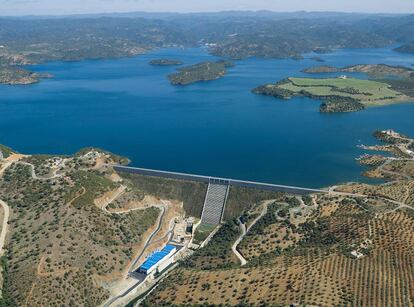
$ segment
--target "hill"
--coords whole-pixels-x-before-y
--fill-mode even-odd
[[[129,179],[123,179],[113,172],[111,165],[115,163],[126,163],[126,159],[98,149],[90,148],[83,150],[72,156],[35,155],[21,155],[6,147],[1,146],[2,156],[0,160],[0,200],[8,205],[11,212],[9,220],[5,255],[2,259],[3,275],[2,298],[0,303],[6,306],[20,306],[24,305],[37,306],[52,305],[77,306],[95,306],[104,302],[111,294],[112,288],[125,281],[127,271],[132,260],[144,250],[146,255],[158,246],[150,245],[145,251],[143,245],[154,229],[162,209],[166,218],[160,221],[160,230],[154,238],[160,242],[164,240],[170,223],[177,215],[183,215],[182,202],[163,200],[164,208],[155,205],[158,201],[148,192],[150,184],[144,187]]]
[[[95,16],[88,15],[55,17],[50,16],[19,18],[0,18],[0,64],[14,65],[38,63],[49,61],[67,61],[87,59],[115,58],[139,55],[155,48],[176,46],[180,47],[207,46],[210,53],[220,56],[237,59],[255,56],[267,58],[285,58],[290,57],[299,58],[301,54],[313,51],[318,52],[327,52],[339,48],[374,48],[388,46],[392,44],[406,44],[412,41],[412,34],[414,27],[414,20],[411,16],[401,15],[376,15],[329,13],[313,13],[299,12],[290,14],[266,12],[226,12],[207,14],[119,14]]]
[[[384,143],[366,149],[393,152],[396,156],[364,155],[361,159],[361,163],[372,166],[371,170],[382,174],[391,182],[379,185],[353,183],[331,188],[331,193],[300,196],[278,195],[265,201],[251,202],[239,219],[230,221],[223,225],[207,246],[198,250],[165,278],[146,299],[146,304],[164,306],[195,305],[258,305],[367,306],[411,306],[414,302],[414,286],[412,282],[414,254],[412,247],[414,236],[412,230],[414,226],[413,169],[414,153],[410,151],[414,143],[412,138],[388,130],[375,132],[375,136]],[[248,232],[242,235],[241,222]],[[247,264],[241,265],[239,257],[243,258]]]

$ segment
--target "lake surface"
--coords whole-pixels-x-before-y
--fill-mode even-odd
[[[222,79],[180,87],[171,86],[166,76],[177,68],[149,66],[149,60],[165,57],[183,60],[187,64],[216,59],[203,49],[162,49],[135,58],[73,62],[54,62],[30,67],[36,71],[52,73],[55,77],[30,86],[0,86],[0,142],[25,153],[72,154],[82,147],[95,146],[129,157],[134,166],[233,178],[311,187],[319,187],[346,181],[366,180],[361,177],[362,168],[353,160],[362,153],[357,144],[375,144],[372,134],[376,129],[393,129],[414,136],[414,103],[375,108],[356,113],[344,114],[322,114],[318,112],[320,102],[306,98],[295,98],[288,101],[252,94],[250,90],[259,85],[291,76],[301,76],[300,69],[323,64],[341,66],[363,63],[381,63],[411,66],[414,62],[414,55],[404,55],[385,49],[340,50],[331,54],[319,55],[327,62],[319,63],[311,60],[309,54],[304,61],[256,59],[237,61],[235,67]]]

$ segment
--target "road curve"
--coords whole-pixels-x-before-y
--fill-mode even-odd
[[[246,225],[240,222],[240,225],[239,225],[242,232],[242,233],[232,246],[232,250],[233,252],[239,260],[241,264],[241,266],[243,266],[247,264],[247,262],[246,260],[237,249],[237,247],[239,244],[243,239],[247,232],[246,231]]]
[[[246,230],[246,225],[241,223],[240,226],[242,233],[239,237],[234,243],[232,247],[233,252],[241,262],[241,266],[243,266],[248,263],[247,262],[246,260],[237,249],[237,247],[239,244],[250,230],[267,212],[267,209],[268,205],[273,201],[266,201],[263,205],[262,211],[261,211],[260,215],[255,218]]]

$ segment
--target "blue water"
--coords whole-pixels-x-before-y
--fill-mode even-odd
[[[309,59],[301,61],[287,60],[251,59],[238,61],[225,77],[218,80],[181,87],[173,87],[165,77],[177,67],[158,67],[147,64],[150,60],[162,57],[181,59],[187,64],[216,59],[201,49],[161,49],[146,55],[127,59],[48,63],[32,67],[35,71],[52,73],[55,77],[30,86],[0,86],[0,142],[25,153],[45,153],[70,154],[85,146],[96,146],[129,157],[135,166],[285,184],[318,187],[345,181],[364,180],[361,176],[362,168],[353,160],[363,152],[356,145],[376,143],[372,136],[373,130],[391,128],[414,136],[414,103],[394,105],[348,114],[319,114],[319,102],[306,98],[297,98],[287,101],[250,93],[250,89],[258,85],[290,76],[301,76],[300,69],[321,64]],[[362,63],[385,63],[411,66],[414,62],[414,56],[398,54],[389,49],[342,50],[321,56],[330,65],[341,66]]]

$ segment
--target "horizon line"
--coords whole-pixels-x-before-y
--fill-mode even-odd
[[[241,9],[239,10],[225,10],[191,11],[186,12],[172,11],[146,10],[120,11],[87,12],[83,13],[82,12],[66,13],[57,13],[49,14],[45,13],[19,14],[14,15],[6,14],[0,14],[0,17],[63,17],[80,16],[103,15],[126,14],[135,14],[139,13],[144,14],[160,14],[181,15],[204,14],[233,13],[261,13],[284,14],[296,14],[294,13],[313,14],[317,13],[326,14],[335,14],[358,15],[384,15],[388,16],[397,15],[412,15],[414,12],[377,12],[355,11],[347,11],[325,10],[314,10],[310,11],[306,10],[278,11],[268,9],[250,10],[245,10]]]

